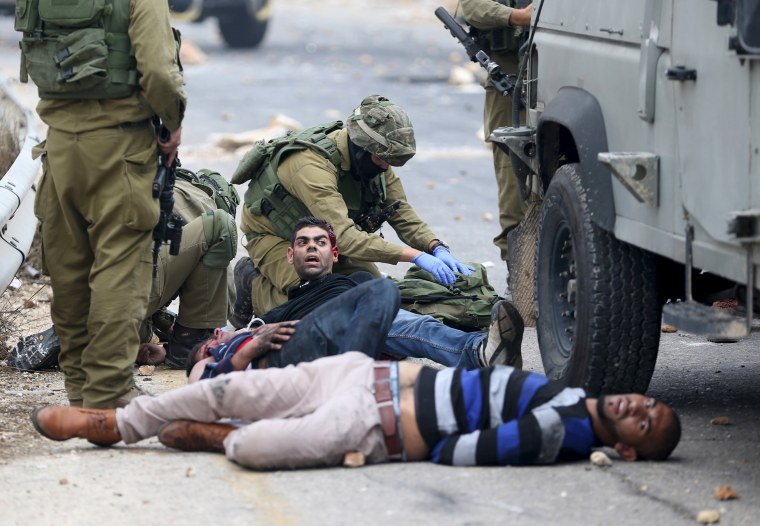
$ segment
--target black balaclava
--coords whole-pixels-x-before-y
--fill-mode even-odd
[[[359,179],[369,180],[379,175],[385,171],[384,169],[376,164],[372,160],[372,153],[357,146],[349,138],[348,142],[351,161],[351,168],[354,175]]]

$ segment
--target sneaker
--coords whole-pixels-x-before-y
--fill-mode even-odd
[[[184,370],[189,356],[195,346],[211,337],[214,331],[210,329],[203,329],[187,328],[175,322],[172,334],[166,346],[166,356],[164,362],[170,369],[179,369]]]
[[[488,367],[494,365],[507,365],[518,369],[522,369],[521,345],[524,331],[524,322],[516,308],[509,301],[501,300],[494,304],[491,314],[491,322],[488,334],[477,351],[477,355],[482,367]]]
[[[237,329],[245,328],[253,317],[252,296],[252,283],[255,278],[260,275],[259,271],[253,264],[251,258],[246,256],[240,259],[236,264],[234,270],[234,280],[236,291],[236,300],[229,321]]]

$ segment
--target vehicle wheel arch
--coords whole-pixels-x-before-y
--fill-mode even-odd
[[[546,106],[539,119],[537,127],[537,154],[539,161],[539,176],[545,192],[556,170],[563,164],[578,162],[584,186],[589,190],[589,204],[592,210],[594,222],[603,229],[612,233],[615,223],[615,213],[610,170],[597,160],[598,153],[608,151],[606,129],[602,109],[596,97],[587,91],[576,87],[567,86],[560,88],[557,94]]]

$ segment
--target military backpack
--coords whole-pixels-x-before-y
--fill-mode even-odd
[[[468,332],[473,331],[487,330],[490,324],[491,310],[494,304],[501,299],[488,281],[486,269],[479,263],[466,263],[476,269],[470,276],[458,275],[455,284],[450,288],[436,282],[432,274],[414,265],[408,270],[403,279],[395,279],[401,295],[401,308],[421,315],[430,315],[451,327]]]
[[[195,172],[182,168],[177,168],[176,173],[177,177],[190,183],[194,186],[202,190],[214,199],[217,208],[229,213],[234,219],[240,200],[239,194],[233,185],[229,182],[219,173],[208,169],[202,169]]]

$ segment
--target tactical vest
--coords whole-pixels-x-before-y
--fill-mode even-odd
[[[27,82],[30,76],[38,88],[40,99],[98,99],[127,97],[138,89],[138,74],[134,54],[128,34],[129,18],[129,0],[16,0],[15,29],[22,32],[20,82]]]
[[[285,239],[289,239],[298,220],[305,216],[312,215],[305,204],[288,192],[279,180],[276,169],[289,154],[310,149],[323,156],[335,166],[339,174],[338,189],[349,211],[349,217],[354,220],[366,213],[379,209],[386,197],[386,187],[384,173],[368,182],[357,181],[351,174],[343,172],[340,168],[341,156],[336,144],[327,135],[343,127],[342,121],[334,121],[329,123],[290,133],[267,142],[259,141],[246,154],[230,180],[234,184],[241,184],[249,180],[249,186],[244,196],[245,205],[253,215],[267,217],[277,235]]]
[[[521,38],[524,32],[523,27],[519,26],[508,26],[490,30],[475,30],[479,42],[488,53],[493,52],[503,52],[517,50],[521,44]],[[520,4],[528,4],[517,0],[493,0],[508,7],[525,7]]]

